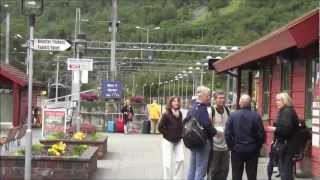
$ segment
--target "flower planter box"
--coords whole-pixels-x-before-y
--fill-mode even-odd
[[[77,157],[67,156],[32,156],[32,180],[70,180],[68,179],[77,180],[90,180],[92,175],[96,171],[97,167],[97,147],[90,147],[85,151],[83,152],[81,156]],[[9,155],[0,155],[0,173],[1,171],[0,179],[9,180],[20,180],[24,178],[25,156],[20,156],[8,154]]]
[[[53,140],[43,139],[39,141],[41,144],[48,145],[52,145],[61,141],[67,144],[72,145],[77,145],[84,144],[86,145],[98,147],[97,156],[98,159],[102,159],[105,157],[107,150],[107,144],[108,136],[105,134],[101,134],[101,138],[100,136],[97,140],[83,140],[65,139],[57,139]]]

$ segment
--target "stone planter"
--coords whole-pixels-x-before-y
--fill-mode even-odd
[[[107,150],[107,144],[108,136],[105,134],[101,134],[101,138],[100,136],[97,140],[83,140],[65,139],[57,139],[53,140],[43,139],[39,141],[41,144],[48,145],[52,145],[61,141],[67,144],[68,145],[77,145],[84,144],[86,145],[98,147],[97,156],[98,159],[102,159],[105,157]]]
[[[97,167],[97,147],[89,147],[82,155],[78,157],[64,156],[34,156],[32,159],[32,180],[70,180],[68,179],[77,180],[90,180],[92,175],[96,171]],[[24,172],[25,158],[24,156],[20,156],[8,154],[9,155],[0,155],[0,170],[1,174],[0,179],[11,180],[20,180],[24,178]]]

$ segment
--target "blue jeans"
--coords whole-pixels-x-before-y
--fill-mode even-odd
[[[294,157],[290,154],[288,154],[284,153],[283,155],[279,157],[279,163],[280,167],[279,171],[280,171],[281,180],[292,180],[294,179],[293,174],[293,169],[294,163],[292,159]]]
[[[204,180],[205,175],[206,176],[208,164],[210,149],[210,145],[208,141],[207,144],[200,148],[192,149],[191,152],[191,156],[190,165],[188,173],[188,177],[187,180]]]

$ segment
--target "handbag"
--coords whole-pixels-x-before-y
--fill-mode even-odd
[[[286,141],[282,142],[276,141],[274,145],[271,147],[274,154],[278,156],[282,156],[286,151],[288,147],[288,145]]]

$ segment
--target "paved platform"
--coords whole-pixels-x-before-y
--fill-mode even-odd
[[[93,178],[95,180],[149,180],[162,179],[162,170],[161,135],[133,135],[113,134],[109,134],[108,151],[106,158],[98,161],[98,169]],[[266,172],[267,158],[260,158],[259,163],[259,168],[258,179],[263,180],[267,179]],[[187,173],[189,157],[189,150],[185,148],[185,174]],[[231,180],[231,177],[227,178]],[[274,178],[276,180],[280,178]],[[230,170],[229,177],[231,174]],[[246,180],[245,176],[243,179]]]
[[[109,134],[108,145],[108,152],[104,160],[98,160],[98,168],[91,180],[153,180],[162,179],[162,158],[161,145],[162,135],[151,135],[131,134],[127,135],[114,133],[116,134]],[[267,158],[260,158],[259,162],[258,179],[261,180],[266,180],[266,172]],[[33,129],[33,143],[37,143],[41,136],[41,129]],[[189,150],[185,148],[185,165],[184,163],[185,178],[188,169],[189,155]],[[10,146],[10,151],[13,151],[24,146],[25,140],[23,137],[22,144],[19,148],[15,143]],[[228,180],[231,180],[231,171],[230,171]],[[4,148],[2,148],[2,153],[4,153]],[[279,178],[274,178],[274,180],[279,180]],[[310,179],[300,179],[303,180],[312,180]]]

